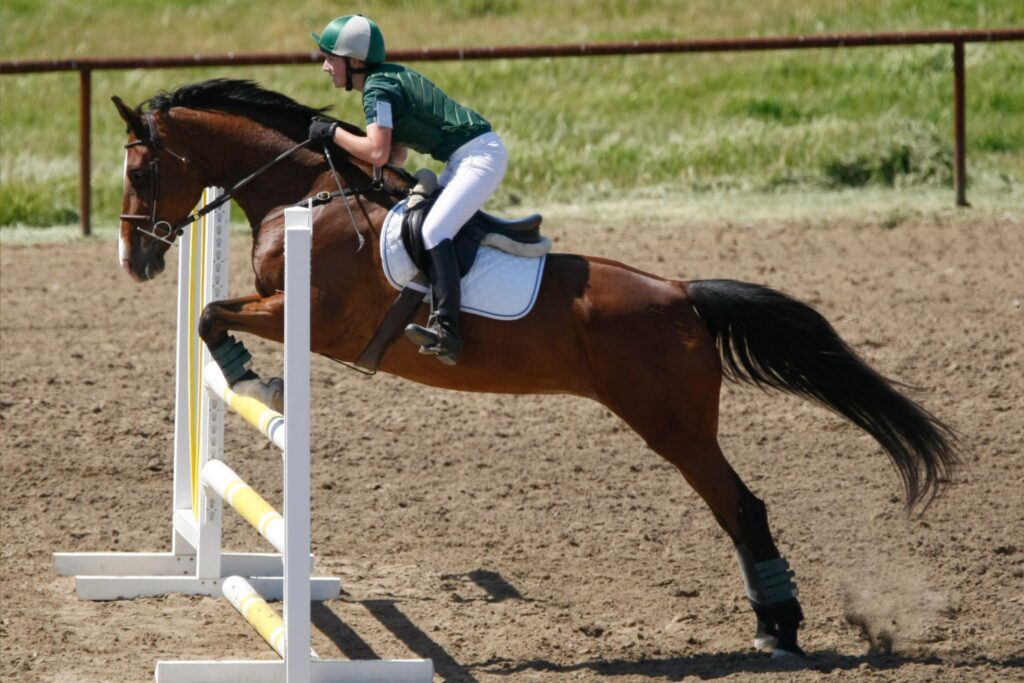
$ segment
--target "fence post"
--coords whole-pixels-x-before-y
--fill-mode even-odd
[[[964,42],[953,42],[954,68],[954,131],[955,139],[954,162],[954,181],[957,206],[966,207],[970,206],[966,197],[966,170],[965,91]]]
[[[80,112],[79,135],[80,157],[80,186],[79,196],[81,231],[84,237],[91,234],[90,216],[91,206],[91,114],[91,69],[82,67],[79,71],[80,77],[80,97],[79,102]]]

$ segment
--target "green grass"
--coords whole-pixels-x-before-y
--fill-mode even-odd
[[[510,171],[493,205],[531,208],[630,196],[743,197],[759,203],[768,195],[878,188],[950,188],[952,172],[951,49],[948,45],[886,48],[413,64],[455,96],[484,114],[505,138],[511,152]],[[888,2],[747,0],[588,0],[456,0],[429,3],[395,0],[346,3],[344,11],[363,11],[380,22],[392,48],[672,39],[1019,26],[1024,24],[1024,4],[936,0],[895,0]],[[4,59],[309,50],[309,36],[343,8],[320,2],[95,0],[91,2],[7,0],[0,5]],[[77,73],[0,76],[0,225],[53,225],[77,220],[78,86]],[[338,116],[362,123],[358,94],[333,90],[317,66],[108,71],[93,73],[93,223],[114,222],[119,211],[124,130],[108,97],[117,93],[133,104],[179,84],[220,76],[251,78],[313,106],[334,104]],[[968,44],[967,49],[968,164],[972,199],[1002,204],[1022,197],[1024,180],[1024,43]],[[414,155],[409,165],[438,165]]]

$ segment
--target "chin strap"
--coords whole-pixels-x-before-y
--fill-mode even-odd
[[[346,78],[345,91],[353,91],[353,74],[356,73],[363,74],[368,73],[371,69],[371,67],[366,67],[358,68],[353,66],[350,57],[344,57],[346,68]]]

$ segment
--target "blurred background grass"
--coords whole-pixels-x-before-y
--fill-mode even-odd
[[[950,203],[952,169],[952,49],[948,46],[909,47],[411,64],[489,119],[504,137],[512,155],[509,173],[491,208],[509,210],[577,204],[635,196],[701,202],[726,195],[733,204],[763,203],[768,196],[846,193],[851,188],[941,196]],[[691,0],[685,3],[665,0],[482,0],[345,2],[246,0],[94,0],[90,2],[2,0],[0,19],[3,59],[194,54],[310,50],[309,33],[342,13],[363,12],[380,23],[392,48],[679,39],[1018,26],[1024,24],[1024,3],[1014,1],[902,0],[868,3],[843,0]],[[72,73],[0,76],[0,225],[50,226],[77,222],[78,77]],[[335,91],[316,65],[279,67],[98,71],[93,73],[93,225],[113,224],[119,211],[124,128],[108,98],[115,93],[134,105],[161,90],[212,77],[250,78],[312,106],[334,105],[335,115],[363,124],[358,94]],[[968,167],[972,202],[1014,203],[1024,197],[1024,43],[968,44],[967,49]],[[437,165],[413,154],[408,166]]]

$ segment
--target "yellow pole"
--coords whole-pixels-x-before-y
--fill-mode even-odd
[[[280,616],[244,578],[237,576],[232,576],[225,579],[223,586],[223,594],[242,616],[281,657],[285,658],[286,642],[284,624]],[[321,659],[311,647],[310,656],[314,659]]]
[[[243,617],[276,652],[283,658],[285,657],[285,631],[283,622],[281,618],[247,581],[237,575],[225,579],[223,586],[223,594]]]
[[[192,508],[194,517],[199,520],[200,441],[199,398],[201,394],[201,364],[196,355],[196,334],[190,334],[188,341],[188,411],[191,480],[192,486]],[[187,247],[189,263],[188,302],[187,322],[190,330],[195,330],[198,316],[196,298],[202,294],[196,291],[197,271],[202,269],[204,264],[197,261],[198,226],[191,226],[188,231],[189,238]]]
[[[202,469],[202,480],[216,492],[218,496],[232,507],[280,552],[284,554],[284,545],[285,527],[283,517],[259,494],[222,461],[212,459]]]
[[[284,450],[285,422],[284,416],[255,399],[239,395],[230,389],[219,367],[215,362],[209,362],[204,371],[204,377],[206,385],[212,393],[225,402],[229,407],[262,433],[282,450]]]

